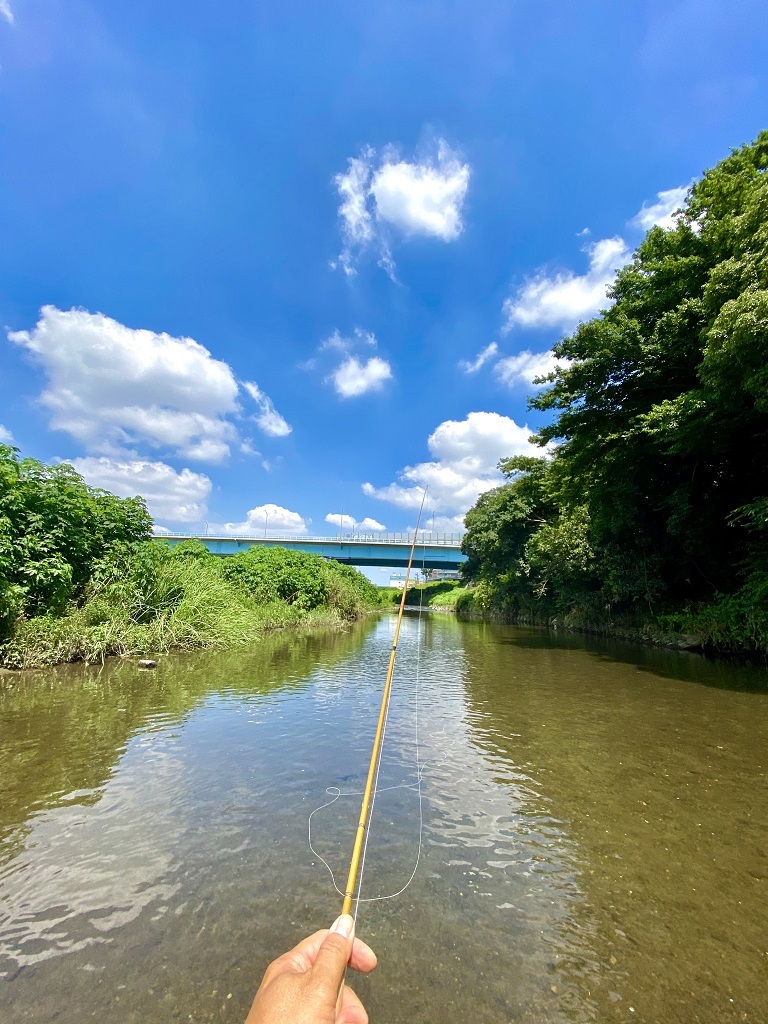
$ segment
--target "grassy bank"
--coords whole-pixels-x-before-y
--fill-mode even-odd
[[[436,609],[455,611],[458,600],[469,591],[461,581],[443,580],[408,586],[406,594],[406,605],[426,607]],[[393,604],[399,604],[401,597],[401,590],[389,590],[390,599]]]
[[[576,606],[568,610],[556,610],[542,602],[506,607],[485,600],[482,586],[465,591],[458,599],[455,610],[459,619],[537,625],[684,650],[694,650],[709,654],[744,657],[768,661],[768,605],[765,593],[756,595],[748,590],[693,608],[666,611],[655,614],[621,613],[610,616],[591,606]]]
[[[279,549],[252,548],[227,560],[210,555],[202,543],[192,541],[173,549],[162,543],[146,541],[116,547],[97,563],[80,600],[72,602],[62,613],[18,618],[8,639],[0,645],[0,665],[9,668],[30,668],[78,660],[94,663],[112,655],[141,655],[206,648],[230,648],[256,643],[265,633],[284,628],[339,627],[381,604],[377,589],[355,569],[311,555]]]

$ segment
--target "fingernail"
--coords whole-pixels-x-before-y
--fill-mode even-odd
[[[330,932],[339,934],[347,939],[351,939],[354,931],[354,921],[351,915],[347,914],[343,914],[337,918],[331,927]]]

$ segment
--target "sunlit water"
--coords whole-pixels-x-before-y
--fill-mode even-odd
[[[361,905],[358,930],[379,953],[380,966],[370,978],[352,980],[375,1022],[697,1022],[768,1021],[767,678],[766,670],[526,629],[468,624],[434,615],[404,623],[363,895],[385,895],[400,889],[413,870],[420,840],[416,758],[423,764],[421,858],[414,880],[400,897]],[[388,615],[337,636],[279,639],[249,653],[166,658],[154,673],[114,661],[101,670],[78,667],[0,679],[0,1017],[1,1021],[242,1022],[265,964],[308,932],[331,922],[341,907],[329,873],[307,846],[307,818],[331,785],[353,794],[362,787],[394,625]],[[343,882],[360,799],[345,795],[312,819],[315,846]]]

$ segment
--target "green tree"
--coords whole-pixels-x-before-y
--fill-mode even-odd
[[[141,498],[121,499],[104,491],[89,487],[69,464],[47,466],[33,459],[21,459],[16,448],[0,444],[0,637],[7,634],[16,617],[63,612],[70,601],[81,598],[97,562],[116,544],[133,544],[150,536],[152,522]]]
[[[732,520],[735,511],[763,497],[768,490],[768,180],[768,131],[754,143],[731,155],[693,186],[675,229],[653,228],[640,245],[631,264],[619,272],[611,294],[613,306],[554,347],[557,355],[567,363],[550,378],[551,386],[531,402],[533,408],[558,414],[538,435],[540,445],[558,439],[554,475],[560,483],[559,501],[569,507],[586,502],[592,542],[599,552],[602,574],[616,601],[702,600],[733,589],[738,582],[753,525]]]
[[[546,466],[517,461],[517,479],[481,497],[466,518],[467,576],[480,582],[491,602],[528,599],[549,610],[590,606],[651,615],[682,608],[712,607],[710,636],[768,636],[768,190],[768,131],[751,144],[733,153],[693,185],[673,229],[651,228],[609,292],[613,305],[554,346],[561,365],[548,379],[549,386],[531,401],[533,409],[554,414],[533,440],[552,451]]]

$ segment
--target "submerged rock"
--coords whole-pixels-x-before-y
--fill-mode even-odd
[[[157,662],[153,660],[149,659],[141,659],[137,662],[139,667],[145,669],[153,669],[157,667]]]

